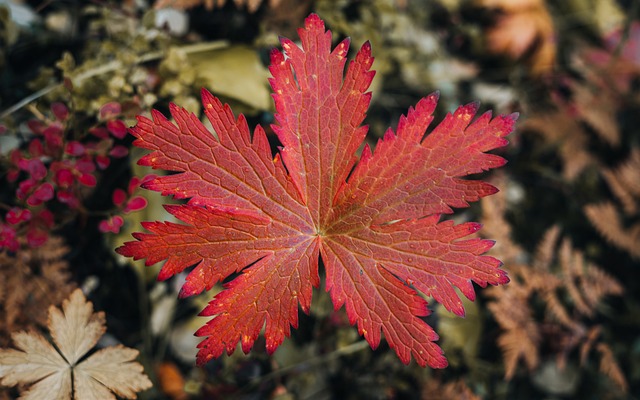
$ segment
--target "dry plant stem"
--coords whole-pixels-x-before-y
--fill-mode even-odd
[[[99,67],[93,68],[77,75],[71,79],[74,87],[86,80],[97,76],[112,72],[125,67],[121,61],[115,60]],[[0,113],[0,119],[4,119],[8,116],[63,85],[63,83],[54,83],[26,97],[17,103]],[[203,52],[225,48],[229,46],[229,42],[222,40],[205,43],[200,43],[181,47],[179,48],[187,54]],[[136,59],[135,64],[140,64],[160,59],[167,53],[164,51],[157,51],[144,54]]]

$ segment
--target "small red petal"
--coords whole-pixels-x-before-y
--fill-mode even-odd
[[[19,175],[19,170],[13,169],[7,172],[7,181],[12,183],[16,181],[18,179]]]
[[[80,202],[73,192],[69,191],[61,190],[56,193],[56,195],[57,199],[62,203],[67,204],[68,207],[73,209],[79,207],[80,203]]]
[[[76,141],[71,141],[69,142],[68,142],[65,149],[65,153],[74,156],[80,156],[84,154],[85,152],[85,148],[80,142]]]
[[[119,230],[123,225],[124,224],[124,220],[121,216],[117,215],[112,218],[112,225]],[[118,232],[113,232],[116,233]]]
[[[110,232],[117,234],[122,226],[124,222],[123,218],[120,216],[114,216],[107,220],[103,220],[99,222],[98,228],[101,232],[105,233]]]
[[[89,187],[93,187],[97,184],[97,180],[96,177],[90,174],[82,174],[79,178],[78,180],[84,185]]]
[[[38,157],[44,154],[44,148],[41,140],[39,139],[33,139],[29,144],[28,148],[29,154],[30,152],[31,157]]]
[[[147,206],[147,202],[146,199],[140,196],[138,196],[131,198],[127,203],[127,205],[123,211],[123,212],[127,213],[140,210],[145,208]]]
[[[42,121],[33,119],[27,122],[27,126],[33,133],[38,135],[42,134],[47,127]]]
[[[120,120],[112,120],[107,122],[107,128],[110,133],[115,137],[119,139],[123,139],[126,136],[127,132],[127,128],[125,124]]]
[[[92,157],[88,156],[86,156],[82,158],[78,160],[77,159],[75,166],[78,171],[84,174],[89,174],[95,171],[96,167],[92,159]]]
[[[16,234],[15,229],[6,225],[0,225],[0,249],[5,248],[13,252],[17,251],[19,247],[19,243],[16,239]]]
[[[51,109],[56,118],[60,121],[62,121],[66,120],[69,114],[69,111],[67,107],[63,103],[59,102],[56,102],[51,105]]]
[[[56,149],[62,146],[63,142],[62,138],[63,134],[63,131],[61,127],[54,124],[45,129],[43,133],[45,140],[46,144],[51,148]]]
[[[121,105],[116,102],[110,102],[105,104],[100,108],[99,115],[99,120],[107,120],[115,118],[121,114]]]
[[[90,129],[89,128],[89,133],[101,139],[105,139],[109,138],[109,133],[107,129],[103,127],[95,127]]]
[[[41,229],[35,227],[28,230],[26,236],[27,242],[30,247],[38,247],[46,243],[48,239],[48,233]]]
[[[95,158],[95,162],[99,169],[103,170],[107,168],[110,164],[111,160],[108,156],[97,155]]]
[[[116,189],[115,189],[112,195],[112,200],[114,204],[118,207],[119,207],[124,204],[125,200],[126,202],[127,195],[125,191],[122,189],[118,188]]]
[[[125,146],[120,145],[116,145],[110,150],[109,155],[115,158],[120,158],[124,157],[129,154],[128,153],[128,148]]]
[[[27,197],[25,196],[30,193],[37,184],[36,180],[31,179],[27,179],[19,183],[18,188],[16,192],[18,199],[23,200],[23,199]]]
[[[55,180],[58,186],[62,188],[67,188],[72,185],[74,181],[74,177],[72,173],[72,172],[67,169],[61,169],[56,172],[56,175]]]
[[[54,195],[54,189],[53,187],[50,183],[46,182],[41,185],[34,191],[33,196],[35,196],[39,199],[43,201],[47,201],[52,199]]]
[[[35,218],[33,218],[33,219],[38,221],[46,227],[49,228],[53,228],[54,224],[54,216],[52,212],[48,210],[44,209],[39,212]]]

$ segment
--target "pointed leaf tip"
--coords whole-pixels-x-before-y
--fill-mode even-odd
[[[308,29],[313,28],[320,28],[324,29],[325,25],[324,26],[324,21],[315,13],[311,13],[305,20],[305,25]]]

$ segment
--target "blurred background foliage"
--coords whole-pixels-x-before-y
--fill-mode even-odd
[[[119,258],[112,250],[139,229],[139,221],[167,219],[158,196],[146,191],[136,192],[150,203],[142,212],[130,213],[111,200],[114,190],[126,188],[131,177],[150,173],[134,163],[140,156],[128,137],[108,139],[130,150],[127,157],[113,156],[108,167],[95,173],[96,185],[81,190],[80,205],[69,211],[49,202],[54,217],[46,244],[23,238],[17,229],[16,249],[0,253],[0,344],[6,347],[11,331],[42,328],[44,316],[36,312],[60,301],[76,286],[82,287],[97,309],[106,311],[109,330],[103,341],[137,347],[155,387],[139,395],[144,399],[578,399],[636,399],[640,394],[640,2],[632,0],[163,0],[92,1],[4,0],[0,2],[0,96],[1,206],[5,213],[16,205],[16,183],[10,179],[12,149],[33,153],[32,118],[51,124],[63,122],[63,133],[87,146],[93,129],[112,126],[104,104],[117,104],[117,118],[131,127],[137,114],[148,115],[153,107],[167,114],[170,101],[201,114],[199,92],[203,86],[249,118],[250,125],[261,124],[269,131],[274,113],[268,83],[268,54],[282,36],[293,38],[309,12],[319,13],[338,40],[350,36],[353,54],[365,40],[371,40],[377,73],[372,85],[373,101],[367,119],[372,145],[413,104],[432,91],[440,90],[439,117],[470,101],[481,101],[481,109],[502,113],[520,112],[520,122],[507,147],[499,152],[510,162],[502,171],[488,176],[502,191],[454,218],[484,221],[483,235],[498,241],[492,253],[504,261],[513,283],[480,291],[476,303],[466,303],[467,318],[456,318],[434,303],[428,320],[439,334],[451,366],[439,371],[403,365],[385,343],[372,352],[341,311],[334,311],[327,293],[316,289],[310,315],[301,314],[300,326],[272,357],[259,342],[248,356],[239,351],[196,369],[194,331],[204,322],[196,315],[220,288],[194,298],[177,300],[180,278],[156,283],[157,268]],[[46,110],[62,102],[70,114],[54,121]],[[18,392],[6,388],[0,398],[12,398]],[[277,139],[270,135],[276,152]]]

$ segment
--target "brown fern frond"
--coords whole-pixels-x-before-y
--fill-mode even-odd
[[[628,215],[635,214],[637,211],[637,207],[636,200],[630,190],[630,186],[625,182],[623,182],[620,175],[613,170],[606,169],[602,171],[602,174],[609,187],[614,195],[622,205],[624,212]]]
[[[509,380],[514,376],[519,360],[523,359],[530,372],[539,365],[539,357],[538,350],[541,338],[538,325],[534,319],[532,311],[529,305],[529,297],[531,293],[531,289],[522,278],[526,276],[523,266],[515,266],[508,272],[512,273],[512,280],[509,286],[501,290],[489,289],[487,294],[495,300],[487,304],[496,321],[503,330],[497,341],[498,345],[501,350],[505,367],[505,379]]]
[[[573,99],[575,103],[575,108],[582,120],[592,127],[598,136],[614,148],[620,144],[620,138],[619,125],[616,119],[617,115],[617,105],[612,93],[609,91],[598,90],[597,92],[586,85],[575,83],[571,86],[573,93]]]
[[[598,338],[601,332],[601,325],[597,325],[590,328],[585,337],[585,340],[580,347],[580,364],[581,366],[585,365],[588,355],[593,347],[597,338]]]
[[[511,227],[505,217],[507,209],[507,203],[506,194],[509,188],[509,181],[504,174],[498,173],[491,179],[491,183],[497,187],[502,188],[499,192],[492,196],[484,197],[481,202],[482,212],[481,224],[483,224],[483,228],[481,232],[484,237],[489,237],[495,240],[495,246],[490,250],[491,254],[502,260],[507,265],[512,265],[519,262],[523,252],[522,248],[513,242]]]
[[[542,271],[547,271],[549,270],[555,254],[555,249],[560,232],[559,226],[555,225],[546,231],[542,239],[537,246],[533,262],[533,267]]]
[[[217,7],[218,8],[222,7],[226,4],[227,0],[156,0],[153,7],[157,9],[167,7],[171,7],[179,9],[189,9],[203,4],[207,10],[211,10]],[[256,11],[264,1],[262,0],[233,0],[234,3],[238,8],[246,6],[248,11],[252,13]],[[281,0],[269,0],[269,6],[273,8],[279,4]]]
[[[633,258],[640,258],[640,223],[628,229],[624,229],[619,215],[614,204],[610,202],[588,205],[583,208],[589,220],[606,240],[615,246],[627,251]]]
[[[632,150],[628,159],[615,169],[605,169],[602,173],[605,180],[615,196],[622,205],[626,215],[636,215],[640,206],[640,149],[636,148]]]
[[[555,290],[545,290],[541,295],[542,299],[544,300],[547,314],[553,318],[556,321],[571,331],[578,329],[578,323],[574,319],[570,317],[567,310],[560,300]]]
[[[619,282],[597,266],[589,264],[586,272],[581,281],[582,291],[584,298],[592,308],[595,308],[600,302],[604,296],[613,295],[621,295],[623,292],[623,287]]]
[[[576,283],[576,279],[583,275],[582,271],[584,270],[584,259],[581,253],[572,249],[570,241],[566,238],[562,243],[559,252],[559,257],[560,263],[564,276],[563,282],[571,300],[579,313],[590,317],[593,316],[594,312],[593,308],[583,299],[583,296]]]
[[[4,293],[3,300],[0,304],[0,347],[8,344],[11,332],[18,330],[26,330],[47,324],[47,311],[50,304],[59,305],[77,286],[72,282],[67,262],[63,258],[68,249],[59,237],[51,237],[46,244],[38,248],[32,249],[24,246],[13,255],[5,253],[0,253],[0,292]]]
[[[596,348],[601,355],[599,368],[601,373],[605,375],[618,385],[619,388],[624,392],[628,392],[628,385],[625,377],[616,360],[610,347],[604,343],[598,343]]]
[[[569,112],[564,109],[530,118],[520,125],[520,130],[533,132],[538,134],[547,142],[557,147],[558,153],[563,162],[563,170],[562,174],[564,178],[570,181],[576,178],[586,167],[595,162],[595,158],[588,150],[588,135],[580,124],[578,120],[569,116]]]
[[[506,331],[497,340],[498,345],[501,349],[505,366],[505,379],[510,380],[514,376],[519,360],[523,359],[529,371],[533,371],[539,364],[539,356],[538,351],[540,335],[537,330],[533,331],[526,329],[519,328]],[[537,327],[534,322],[529,328]]]
[[[615,170],[615,173],[626,188],[631,193],[638,198],[640,198],[640,148],[633,148],[629,157],[624,163]]]
[[[463,379],[456,380],[456,381],[444,383],[439,380],[433,379],[429,379],[423,388],[421,397],[424,399],[445,400],[481,400],[481,397],[475,394],[468,386]]]

